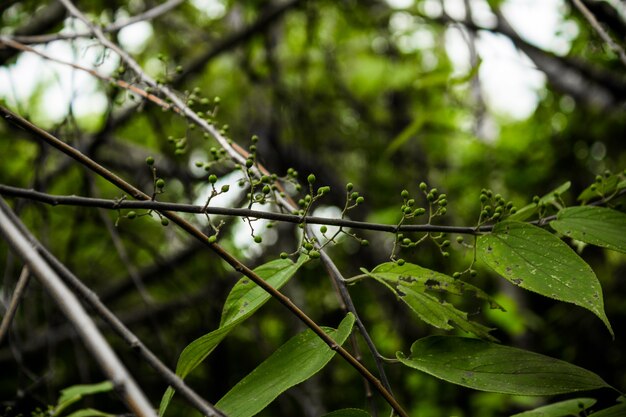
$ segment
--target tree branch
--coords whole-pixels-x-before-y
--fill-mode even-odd
[[[216,416],[223,417],[224,415],[187,386],[185,382],[160,361],[123,323],[119,318],[108,309],[90,289],[86,286],[62,263],[44,247],[20,221],[0,197],[0,209],[4,210],[7,215],[42,258],[65,280],[66,284],[71,286],[74,291],[80,295],[82,300],[90,306],[133,350],[140,354],[149,365],[169,384],[176,388],[181,394],[191,404],[207,416]]]
[[[76,297],[67,287],[40,254],[36,251],[6,212],[11,210],[0,197],[0,230],[11,247],[19,255],[57,303],[59,307],[67,317],[74,325],[76,330],[83,340],[86,346],[99,363],[103,371],[111,381],[130,409],[140,417],[156,417],[156,413],[142,392],[118,358],[106,340],[101,334]]]
[[[12,296],[11,301],[2,319],[2,323],[0,325],[0,346],[5,336],[8,332],[12,321],[21,300],[24,295],[30,279],[30,273],[28,267],[24,266],[22,269]]]

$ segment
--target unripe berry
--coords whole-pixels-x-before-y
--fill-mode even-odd
[[[405,264],[405,260],[403,259],[398,259],[396,262],[398,266],[401,266]]]
[[[452,277],[456,279],[460,278],[461,274],[460,272],[454,272],[452,276],[454,276]]]
[[[446,248],[446,247],[450,246],[451,243],[450,240],[444,240],[441,245],[442,248]]]
[[[309,257],[313,259],[317,259],[320,258],[320,252],[316,250],[312,250],[308,252]]]
[[[427,188],[427,184],[425,182],[421,182],[419,185],[419,188],[423,191],[425,191]]]
[[[161,223],[163,226],[167,226],[169,224],[169,220],[167,218],[163,217],[162,219],[161,217]]]
[[[316,176],[313,174],[309,174],[309,177],[308,175],[307,180],[309,184],[313,184],[316,180]]]
[[[456,239],[457,243],[459,243],[459,244],[463,242],[464,240],[463,236],[457,236]]]
[[[361,196],[356,199],[356,204],[360,204],[364,203],[365,200],[364,197]]]
[[[215,184],[216,183],[218,179],[216,175],[215,174],[211,174],[208,178],[208,180],[211,184]]]
[[[289,255],[287,254],[289,253],[283,252],[280,253],[280,258],[283,259],[287,259]]]
[[[538,204],[540,200],[541,199],[537,196],[534,196],[533,199],[533,203]]]
[[[209,236],[208,241],[211,244],[215,243],[217,239],[215,235],[211,235],[213,236]]]
[[[260,244],[262,241],[262,237],[258,235],[254,237],[254,242],[258,244]]]
[[[158,178],[156,182],[156,187],[160,189],[164,188],[165,184],[165,182],[162,178]]]
[[[253,166],[254,162],[252,159],[248,158],[247,160],[246,158],[245,165],[248,169],[249,168]]]
[[[402,198],[407,199],[409,196],[409,192],[407,190],[403,190],[401,193]]]
[[[423,208],[418,208],[413,212],[414,216],[418,216],[422,215],[426,213],[426,210]]]
[[[364,247],[369,246],[369,241],[364,239],[360,241],[361,245],[362,246]]]
[[[450,254],[448,253],[450,252],[442,252],[442,255],[444,258],[448,258]]]
[[[129,211],[127,214],[127,218],[132,220],[132,219],[136,218],[136,214],[137,215],[135,211]]]
[[[271,190],[270,186],[266,185],[265,185],[262,190],[263,193],[265,194],[269,194]]]
[[[477,276],[477,271],[472,269],[470,271],[470,275],[473,277]]]
[[[410,238],[404,238],[402,241],[403,244],[408,245],[413,242],[411,240]]]
[[[303,245],[305,249],[309,251],[313,249],[314,248],[313,244],[309,243],[311,242],[307,242]]]
[[[353,184],[352,183],[348,183],[347,185],[346,183],[346,190],[348,191],[352,191],[353,187]]]
[[[327,226],[323,225],[320,228],[320,232],[324,234],[325,233],[327,232]]]
[[[152,156],[148,156],[146,159],[146,163],[148,166],[152,166],[153,165],[155,161],[153,157]]]
[[[225,193],[229,191],[229,186],[228,184],[221,186],[221,192]]]

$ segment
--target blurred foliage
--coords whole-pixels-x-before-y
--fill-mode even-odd
[[[569,205],[604,170],[618,172],[626,167],[626,89],[613,88],[610,106],[590,105],[589,98],[548,83],[537,92],[537,106],[530,116],[518,119],[495,108],[479,92],[484,81],[478,64],[458,69],[445,37],[458,26],[443,22],[432,0],[417,0],[401,11],[382,0],[259,1],[191,0],[150,22],[149,37],[133,55],[150,75],[162,78],[188,98],[195,89],[212,103],[220,96],[217,118],[239,145],[249,147],[252,135],[259,135],[258,160],[280,177],[293,167],[304,185],[309,172],[332,190],[320,205],[344,207],[346,182],[351,182],[367,201],[348,214],[351,219],[393,223],[400,219],[401,189],[418,196],[421,180],[449,195],[448,213],[435,221],[442,224],[475,226],[480,211],[479,190],[488,187],[520,207],[569,180],[573,186],[563,197]],[[22,200],[10,200],[20,217],[51,251],[100,296],[163,361],[173,368],[182,349],[196,338],[218,327],[221,308],[238,275],[171,225],[163,228],[156,217],[119,218],[117,213],[77,207],[49,207]],[[49,92],[61,83],[52,76],[29,80],[7,70],[20,68],[26,54],[0,55],[2,103],[37,122],[150,194],[154,181],[144,161],[151,154],[167,186],[159,201],[204,202],[207,174],[193,163],[207,160],[214,143],[180,117],[146,102],[136,106],[128,93],[97,82],[91,91],[62,91],[72,108],[60,116]],[[505,343],[566,360],[596,372],[614,387],[626,389],[625,287],[626,257],[587,246],[581,254],[594,269],[604,289],[606,310],[616,332],[615,342],[589,311],[524,292],[478,264],[471,282],[490,293],[507,309],[506,313],[454,300],[478,322],[498,328],[494,334]],[[0,405],[25,414],[54,403],[58,391],[69,386],[103,380],[102,374],[39,284],[32,281],[7,343],[0,347]],[[186,380],[210,402],[215,402],[303,326],[274,300],[234,331]],[[121,192],[4,122],[0,126],[0,183],[50,192],[119,199]],[[395,365],[387,366],[394,393],[412,416],[501,416],[571,397],[523,398],[471,391]],[[399,350],[407,352],[414,340],[427,335],[446,333],[430,328],[378,284],[367,282],[349,287],[356,306],[382,354],[391,357]],[[320,415],[339,408],[368,406],[360,377],[337,357],[319,375],[287,392],[259,415]],[[270,229],[254,224],[264,243],[255,245],[249,229],[240,219],[227,219],[219,242],[248,265],[255,266],[297,249],[297,228],[279,224]],[[305,265],[283,292],[320,324],[336,327],[343,314],[325,270],[316,262]],[[562,5],[560,18],[575,23],[578,30],[565,57],[574,72],[577,63],[612,76],[620,86],[626,85],[625,69],[576,11]],[[394,239],[391,234],[356,232],[371,242],[367,248],[348,238],[328,250],[346,278],[389,260]],[[430,241],[398,254],[407,261],[451,275],[470,266],[473,252],[453,240],[449,259]],[[104,24],[143,12],[157,3],[149,0],[109,1],[77,1],[79,7]],[[8,35],[33,22],[51,5],[40,1],[13,1],[0,5],[0,28]],[[167,386],[118,339],[106,335],[155,404]],[[22,265],[0,239],[3,301],[8,299]],[[229,164],[219,164],[211,171],[230,180],[233,205],[244,204]],[[88,406],[116,414],[125,408],[104,395],[84,400]],[[101,57],[102,49],[89,39],[69,44],[78,58],[87,51]],[[75,98],[82,95],[88,100],[107,102],[100,110],[83,111]],[[169,412],[173,415],[195,415],[177,395]],[[74,22],[61,16],[47,32],[74,29]],[[612,404],[614,393],[597,392],[598,408]],[[143,280],[150,297],[141,296],[131,278],[134,273]],[[185,153],[177,155],[169,137],[186,139]],[[127,260],[114,247],[111,233],[119,234]],[[366,366],[375,369],[364,343],[359,343]],[[32,88],[24,99],[14,99],[19,86]],[[623,29],[625,11],[614,10]],[[188,216],[199,225],[206,226],[205,218]],[[288,3],[282,12],[268,19],[272,11]],[[537,60],[528,71],[545,70]],[[197,102],[195,109],[206,112],[211,107]],[[122,77],[131,83],[137,80],[128,71]],[[483,1],[471,0],[472,7],[486,7]],[[384,402],[374,394],[374,401],[381,410]],[[112,69],[119,65],[111,55]]]

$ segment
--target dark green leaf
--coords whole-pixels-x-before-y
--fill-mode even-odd
[[[176,373],[183,379],[204,360],[235,327],[249,317],[270,299],[270,294],[244,276],[235,285],[227,297],[223,310],[220,327],[214,331],[202,336],[189,344],[180,355],[177,365]],[[275,288],[279,289],[288,282],[308,258],[302,255],[295,263],[288,259],[280,259],[271,261],[256,268],[254,272]],[[169,386],[162,398],[159,410],[159,415],[163,416],[175,391]]]
[[[598,411],[592,414],[593,417],[624,417],[626,414],[626,403],[621,403],[614,406],[604,409]]]
[[[613,336],[612,329],[604,311],[602,289],[593,271],[568,245],[552,234],[538,227],[524,223],[508,221],[496,224],[491,234],[480,236],[477,243],[477,251],[480,258],[488,265],[506,279],[518,286],[551,298],[575,304],[587,309],[599,316]]]
[[[308,379],[322,369],[332,358],[337,353],[309,329],[292,338],[274,352],[271,356],[233,387],[215,406],[231,417],[250,417],[261,411],[279,395],[286,390]],[[354,316],[349,313],[336,330],[331,328],[323,328],[340,346],[346,340],[350,333],[355,320]]]
[[[531,410],[516,414],[510,417],[556,417],[579,416],[582,411],[587,409],[596,403],[596,400],[591,398],[579,398],[575,399],[567,400],[544,406]]]
[[[115,414],[106,413],[95,409],[88,408],[86,409],[79,410],[68,415],[67,417],[115,417]]]
[[[611,387],[594,373],[569,363],[525,350],[509,347],[477,339],[443,336],[431,336],[416,341],[411,348],[411,356],[407,359],[401,351],[397,353],[398,359],[405,365],[422,371],[449,382],[479,390],[518,395],[552,395]]]
[[[626,253],[626,214],[608,208],[589,206],[579,206],[577,207],[570,207],[562,210],[557,213],[557,220],[550,222],[550,226],[555,230],[562,234],[574,239],[590,244]]]
[[[369,413],[363,410],[359,409],[349,408],[337,410],[324,415],[321,417],[372,417]]]

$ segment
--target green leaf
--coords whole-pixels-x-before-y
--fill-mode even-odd
[[[588,187],[578,196],[578,200],[582,202],[586,202],[597,198],[609,196],[623,187],[623,183],[622,178],[618,175],[612,175],[607,178],[603,178],[600,183],[596,182]]]
[[[89,408],[85,409],[79,410],[68,415],[67,417],[115,417],[115,414],[106,413],[101,411]]]
[[[309,329],[292,338],[275,351],[272,355],[239,382],[220,400],[216,403],[216,407],[231,417],[248,417],[253,416],[262,410],[284,391],[308,379],[322,369],[332,358],[337,353]],[[323,328],[331,337],[341,346],[349,335],[355,320],[354,316],[350,312],[342,321],[337,330],[330,328]]]
[[[544,203],[542,204],[548,205],[552,203],[556,200],[556,196],[559,196],[566,192],[571,186],[571,182],[567,181],[556,188],[542,197],[540,199],[538,204],[532,203],[527,205],[520,209],[514,214],[507,217],[507,220],[524,221],[533,216],[537,212],[539,204]]]
[[[626,414],[626,403],[621,403],[605,409],[603,409],[598,411],[592,414],[593,417],[624,417]]]
[[[398,284],[409,285],[422,291],[438,293],[444,293],[456,295],[468,295],[472,297],[486,301],[490,304],[491,308],[496,308],[503,309],[492,297],[479,288],[463,281],[435,271],[408,262],[400,265],[394,262],[389,262],[378,265],[370,273],[366,270],[362,269],[362,271],[383,284],[388,285],[397,286]]]
[[[577,240],[590,244],[626,253],[626,214],[608,208],[589,206],[579,206],[577,207],[570,207],[562,210],[557,213],[557,220],[550,222],[550,226],[555,230],[564,235]]]
[[[65,409],[72,404],[80,400],[83,396],[112,391],[114,387],[110,381],[104,381],[100,383],[80,385],[75,385],[62,390],[61,395],[54,410],[53,416],[58,416]]]
[[[597,402],[595,399],[589,398],[580,398],[576,399],[571,399],[540,407],[510,416],[511,417],[557,417],[578,416],[582,411],[587,409]]]
[[[342,409],[330,412],[321,417],[372,417],[369,413],[365,411],[360,409],[350,408],[345,408],[347,409]]]
[[[271,298],[270,294],[244,276],[236,283],[226,299],[221,318],[220,327],[216,330],[200,337],[185,347],[178,360],[176,372],[183,379],[204,360],[235,327],[249,317]],[[279,289],[288,282],[308,258],[302,255],[295,263],[288,259],[280,259],[271,261],[256,268],[254,272],[276,289]],[[162,398],[158,415],[163,416],[175,392],[172,387],[168,387]]]
[[[431,336],[415,341],[411,347],[411,356],[407,359],[402,352],[397,352],[396,356],[404,365],[414,368],[449,382],[478,390],[517,395],[553,395],[611,387],[597,375],[592,372],[567,362],[528,351],[476,339],[447,336]]]
[[[505,221],[494,226],[492,233],[478,237],[477,255],[488,265],[502,276],[517,286],[557,300],[573,303],[589,310],[600,317],[613,337],[613,331],[604,311],[602,289],[593,271],[568,245],[552,234],[536,226],[518,222]]]
[[[455,327],[483,338],[496,341],[489,333],[490,329],[478,323],[469,320],[466,312],[457,309],[451,304],[430,293],[446,293],[456,295],[470,295],[476,298],[488,301],[492,307],[501,307],[483,291],[476,287],[438,272],[427,269],[415,264],[407,263],[400,265],[392,262],[379,265],[370,272],[363,270],[367,274],[387,287],[404,302],[425,322],[435,327],[449,331]]]

